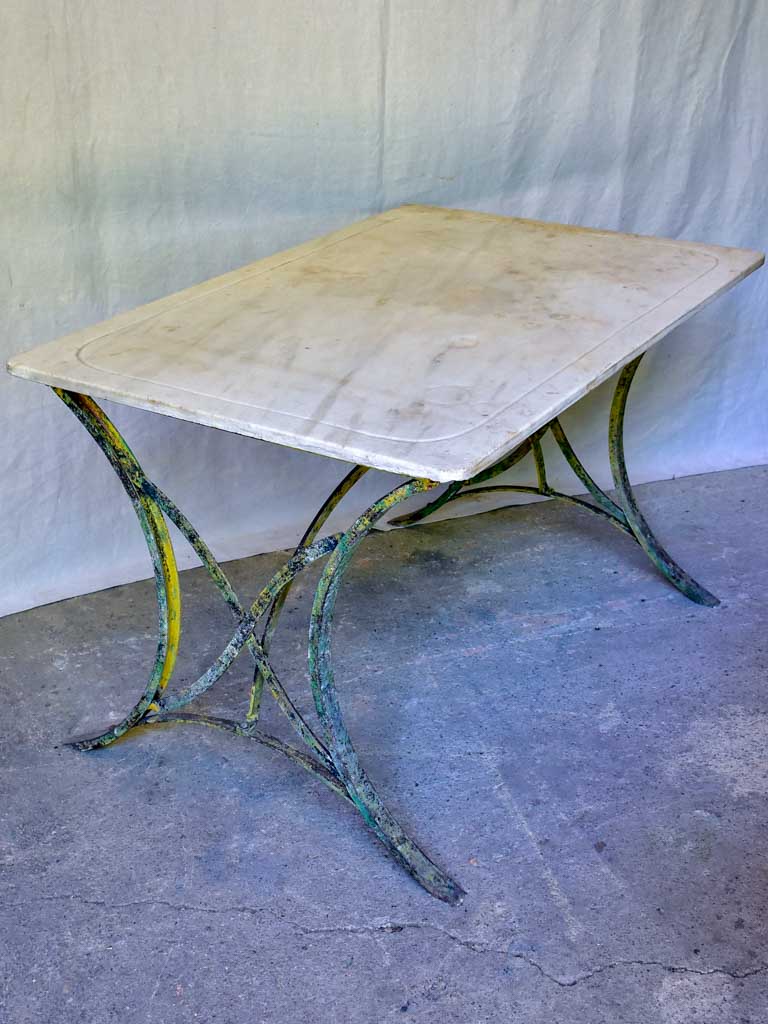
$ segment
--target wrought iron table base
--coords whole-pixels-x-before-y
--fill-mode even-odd
[[[159,636],[154,666],[140,699],[122,720],[97,736],[74,742],[77,749],[88,750],[111,744],[136,726],[173,722],[195,723],[226,730],[279,750],[357,808],[366,823],[405,870],[430,894],[452,905],[460,902],[465,892],[407,834],[384,805],[359,760],[344,723],[335,685],[331,656],[331,628],[335,603],[343,575],[358,545],[385,514],[410,497],[441,486],[432,480],[414,478],[390,491],[359,516],[347,531],[317,538],[330,513],[367,470],[362,465],[352,469],[322,505],[290,559],[274,575],[248,609],[234,592],[228,577],[194,527],[168,496],[147,478],[127,444],[99,406],[88,396],[53,388],[98,443],[120,479],[139,519],[153,562],[159,617]],[[681,569],[658,543],[636,503],[626,471],[623,446],[623,423],[629,389],[641,356],[625,367],[618,379],[610,415],[609,449],[617,502],[601,490],[578,459],[557,419],[552,420],[500,461],[469,480],[453,483],[423,508],[390,521],[403,527],[422,520],[438,509],[469,494],[510,491],[563,499],[606,519],[638,542],[656,566],[690,600],[713,607],[719,601]],[[193,548],[238,622],[232,637],[210,669],[174,696],[166,693],[180,641],[181,610],[178,573],[166,519],[174,524]],[[299,712],[269,662],[269,650],[277,620],[296,575],[313,562],[328,557],[316,590],[309,626],[309,677],[320,729],[311,725]],[[215,684],[245,647],[254,661],[254,674],[246,711],[241,719],[223,719],[186,710],[190,703]],[[541,440],[550,431],[563,455],[595,503],[558,492],[548,485]],[[258,728],[259,713],[265,685],[308,750],[290,745]],[[538,480],[537,486],[502,485],[482,486],[532,452]]]

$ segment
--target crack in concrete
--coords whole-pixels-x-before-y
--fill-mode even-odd
[[[762,963],[756,968],[741,972],[720,968],[703,969],[679,965],[672,965],[652,960],[616,960],[596,967],[571,978],[562,978],[547,972],[540,963],[526,954],[462,938],[449,930],[430,922],[408,922],[369,926],[341,926],[325,928],[309,928],[298,926],[304,934],[332,934],[336,933],[363,934],[395,933],[407,930],[417,930],[426,929],[436,931],[463,947],[478,953],[491,953],[523,961],[535,969],[545,978],[560,987],[572,987],[612,969],[623,967],[645,967],[662,969],[670,973],[691,974],[704,976],[721,975],[737,980],[742,980],[768,971],[768,963]]]
[[[638,967],[658,968],[668,973],[677,974],[705,976],[723,976],[736,980],[744,980],[768,971],[768,963],[763,963],[756,968],[741,972],[737,971],[730,971],[725,968],[714,968],[706,969],[670,964],[653,960],[619,960],[600,965],[584,973],[569,979],[561,979],[546,972],[539,964],[523,954],[509,953],[510,958],[521,959],[537,969],[546,978],[561,987],[573,987],[583,982],[613,969],[625,967],[633,968]]]
[[[29,900],[15,903],[0,904],[0,910],[22,909],[38,902],[69,901],[110,909],[125,909],[152,906],[161,906],[184,912],[193,912],[213,914],[240,913],[254,915],[267,914],[274,917],[280,917],[264,908],[245,906],[231,906],[213,907],[202,905],[179,903],[157,897],[120,902],[88,897],[75,893],[70,894],[61,894],[41,895]]]
[[[262,907],[240,906],[214,907],[174,902],[159,898],[115,902],[73,894],[41,895],[23,902],[0,905],[0,909],[20,909],[37,902],[58,901],[69,901],[111,909],[121,909],[150,906],[160,906],[182,912],[213,914],[246,914],[255,916],[265,914],[296,929],[306,936],[316,936],[340,934],[365,935],[394,934],[409,930],[429,930],[439,933],[461,947],[480,954],[493,954],[524,962],[550,982],[562,988],[571,988],[609,971],[620,968],[657,968],[669,973],[702,976],[723,976],[735,980],[743,980],[768,972],[768,961],[746,971],[734,971],[723,968],[699,968],[641,959],[624,960],[620,959],[599,965],[581,974],[563,978],[549,972],[534,958],[524,953],[461,937],[443,926],[430,922],[389,922],[377,925],[345,925],[322,927],[305,926]]]

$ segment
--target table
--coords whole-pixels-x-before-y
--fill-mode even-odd
[[[99,444],[132,501],[153,561],[159,612],[159,636],[154,667],[138,701],[119,723],[74,744],[82,751],[107,746],[137,726],[181,721],[220,728],[280,750],[354,806],[392,855],[430,894],[456,905],[465,891],[410,838],[386,807],[361,764],[345,725],[331,662],[333,612],[342,578],[357,547],[383,517],[412,495],[430,494],[421,508],[388,521],[401,528],[415,524],[446,504],[480,492],[521,492],[565,500],[609,522],[637,542],[671,583],[698,604],[713,606],[719,601],[679,566],[657,541],[633,495],[624,459],[623,428],[629,389],[643,353],[677,324],[763,264],[759,252],[602,231],[435,207],[411,205],[394,209],[19,355],[7,364],[11,374],[49,385]],[[95,398],[103,398],[355,464],[317,512],[294,552],[249,606],[239,599],[224,570],[187,517],[147,474]],[[178,575],[166,519],[177,527],[196,553],[237,620],[233,635],[215,662],[198,680],[173,694],[167,691],[180,639],[181,613]],[[309,675],[318,724],[301,715],[268,658],[281,609],[297,574],[320,558],[327,558],[316,590],[309,628]],[[557,418],[566,408],[619,371],[607,429],[615,498],[602,491],[578,458]],[[226,720],[188,710],[246,648],[254,662],[253,680],[241,715]],[[370,467],[408,477],[358,516],[345,532],[321,535],[329,514]],[[541,439],[550,433],[588,497],[569,496],[549,486]],[[265,686],[304,745],[295,747],[259,729],[259,714]],[[488,483],[531,453],[537,481],[530,486]]]

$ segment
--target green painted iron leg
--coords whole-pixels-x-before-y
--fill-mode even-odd
[[[672,559],[656,538],[638,506],[630,484],[624,455],[623,432],[626,406],[631,384],[641,360],[642,355],[624,367],[618,379],[611,408],[609,426],[609,454],[614,483],[624,515],[636,539],[653,563],[674,586],[695,603],[711,607],[720,604],[718,599],[698,583]]]
[[[624,452],[623,432],[626,405],[631,384],[642,356],[626,365],[619,376],[611,407],[608,436],[610,461],[617,499],[613,499],[598,486],[575,453],[558,418],[551,420],[505,457],[468,480],[451,483],[427,504],[406,515],[391,520],[390,525],[409,526],[421,521],[448,504],[474,496],[505,492],[530,494],[566,501],[611,523],[638,543],[661,573],[690,600],[711,607],[719,604],[718,599],[698,583],[674,561],[658,541],[638,506],[628,478]],[[548,483],[544,456],[541,440],[547,433],[551,434],[568,464],[590,495],[592,502],[554,490]],[[510,468],[532,451],[538,485],[528,486],[515,484],[479,486]]]
[[[158,604],[159,639],[154,665],[141,697],[121,721],[95,736],[74,743],[82,751],[109,745],[138,725],[195,724],[221,729],[280,751],[353,805],[395,859],[429,893],[450,904],[459,903],[465,892],[408,836],[383,803],[360,762],[343,720],[331,659],[331,639],[334,608],[343,576],[358,546],[384,515],[413,495],[434,490],[436,482],[415,478],[390,491],[359,516],[346,533],[317,537],[332,511],[367,470],[361,465],[351,470],[323,503],[290,559],[276,572],[250,607],[243,606],[226,574],[196,530],[180,510],[147,476],[115,427],[92,398],[56,388],[55,393],[79,419],[106,455],[132,502],[152,558]],[[623,429],[628,394],[640,357],[625,367],[618,379],[610,415],[609,452],[617,500],[604,493],[578,459],[557,418],[544,425],[509,454],[468,481],[455,481],[420,509],[389,521],[404,526],[421,521],[442,507],[469,496],[494,492],[526,493],[563,500],[603,518],[633,538],[667,579],[692,600],[711,607],[719,602],[674,562],[657,540],[638,507],[628,477],[624,456]],[[192,547],[237,620],[234,634],[210,669],[173,696],[165,692],[174,667],[180,637],[181,609],[178,573],[165,518],[174,524]],[[329,558],[318,583],[310,620],[308,652],[311,686],[320,729],[312,726],[299,712],[269,661],[269,650],[278,618],[296,576],[315,560]],[[187,710],[187,705],[211,688],[246,648],[255,662],[247,709],[240,720],[220,718]],[[592,501],[555,491],[548,483],[542,439],[549,431]],[[265,687],[310,752],[292,746],[258,729],[259,711]],[[484,485],[532,453],[538,485]]]
[[[408,836],[383,804],[360,763],[344,724],[337,696],[331,659],[331,628],[334,609],[342,577],[356,548],[385,513],[410,496],[432,488],[437,485],[427,480],[414,479],[387,494],[364,513],[343,536],[329,559],[318,585],[311,615],[309,651],[310,678],[318,715],[324,727],[327,746],[331,752],[338,775],[344,780],[348,793],[368,824],[397,860],[431,894],[451,904],[459,903],[465,893],[459,885],[438,868]]]
[[[299,542],[297,550],[309,544],[314,540],[332,512],[346,494],[367,471],[367,467],[357,465],[350,471],[331,493],[318,511]],[[261,646],[267,655],[279,617],[292,585],[288,584],[271,605],[266,615],[261,637]],[[247,717],[249,721],[258,719],[261,700],[265,678],[263,671],[257,668],[254,677]]]
[[[179,581],[171,540],[165,523],[154,502],[143,493],[141,486],[143,474],[133,454],[103,412],[91,398],[57,389],[53,390],[77,417],[104,451],[132,502],[151,555],[155,578],[158,607],[158,644],[154,665],[144,691],[136,704],[121,721],[97,736],[76,741],[74,745],[83,750],[106,746],[118,739],[139,722],[165,688],[173,671],[180,637],[181,615]]]
[[[361,767],[342,718],[329,659],[332,612],[341,577],[356,546],[385,512],[412,494],[437,486],[429,480],[413,480],[389,493],[359,517],[349,532],[317,538],[320,530],[337,504],[367,470],[357,465],[325,500],[290,559],[274,575],[248,609],[241,603],[226,574],[196,530],[180,510],[147,476],[113,424],[92,398],[55,388],[56,394],[79,419],[110,461],[134,506],[153,561],[159,612],[159,638],[155,664],[139,701],[121,721],[98,735],[73,743],[80,750],[110,745],[137,725],[159,726],[180,723],[203,725],[254,740],[287,756],[355,807],[397,861],[432,895],[455,905],[464,891],[426,856],[385,807]],[[174,667],[180,634],[181,609],[178,574],[165,516],[175,525],[194,550],[238,622],[235,632],[211,667],[187,687],[172,695],[164,693]],[[340,556],[330,561],[318,584],[309,639],[309,655],[315,701],[323,733],[323,739],[297,709],[269,662],[268,653],[277,620],[296,575],[316,560],[333,555],[339,550]],[[211,688],[246,648],[256,665],[246,713],[241,720],[222,718],[187,710],[187,705]],[[258,729],[258,711],[265,686],[310,752],[304,752]]]

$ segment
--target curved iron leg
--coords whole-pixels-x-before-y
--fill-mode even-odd
[[[412,480],[390,492],[363,513],[341,539],[329,559],[318,584],[311,615],[309,639],[309,663],[311,684],[318,714],[325,731],[326,743],[338,776],[342,779],[349,795],[366,822],[395,858],[429,893],[450,904],[458,904],[464,895],[462,888],[431,861],[429,857],[407,836],[401,826],[383,804],[359,761],[344,723],[336,691],[331,658],[331,625],[336,598],[343,575],[357,546],[387,511],[413,494],[426,491],[438,485],[430,480]]]
[[[699,584],[677,564],[658,542],[638,506],[628,476],[624,455],[623,432],[626,405],[631,384],[642,357],[641,355],[624,367],[618,379],[611,407],[609,425],[609,451],[612,474],[619,501],[631,529],[640,545],[654,564],[678,590],[694,602],[711,607],[720,604],[718,599]]]
[[[439,869],[409,837],[382,803],[359,763],[342,720],[329,659],[331,618],[341,577],[356,546],[385,512],[412,494],[426,491],[438,485],[428,480],[413,480],[388,494],[363,514],[346,534],[329,536],[298,548],[292,559],[276,574],[247,613],[206,545],[179,510],[149,481],[123,438],[98,405],[89,397],[55,388],[56,394],[81,421],[107,457],[132,502],[152,556],[159,607],[159,640],[154,667],[141,698],[122,721],[97,736],[73,744],[85,750],[110,744],[140,722],[159,725],[168,722],[190,722],[219,728],[254,739],[283,753],[322,780],[330,788],[353,803],[400,864],[430,893],[452,904],[458,903],[464,894],[460,886]],[[168,514],[196,550],[220,591],[241,622],[226,649],[208,671],[174,699],[160,699],[174,667],[180,632],[180,602],[178,573],[164,514]],[[327,751],[295,710],[274,676],[265,651],[251,636],[259,618],[270,613],[265,634],[267,644],[284,595],[299,569],[339,547],[344,550],[325,570],[317,589],[310,629],[310,666],[314,699],[331,749]],[[245,646],[251,644],[259,676],[264,678],[281,706],[317,757],[312,757],[245,723],[175,709],[211,686]],[[332,494],[309,527],[304,539],[314,538],[337,502],[366,470],[356,466]]]
[[[118,476],[132,503],[146,540],[153,563],[158,605],[158,643],[154,665],[142,696],[124,719],[95,737],[76,741],[72,744],[82,751],[108,745],[123,735],[139,721],[168,683],[175,663],[180,635],[181,614],[179,580],[170,536],[162,515],[154,502],[138,487],[143,474],[132,452],[115,427],[95,402],[86,396],[54,388],[56,394],[78,418],[101,448]]]
[[[302,536],[294,554],[310,544],[317,536],[320,530],[338,504],[367,471],[368,467],[356,465],[334,489],[317,512]],[[293,583],[289,582],[273,602],[268,611],[261,637],[261,647],[265,655],[268,655],[277,622]],[[249,722],[258,720],[265,677],[264,671],[257,666],[252,685],[248,712],[246,718]]]

